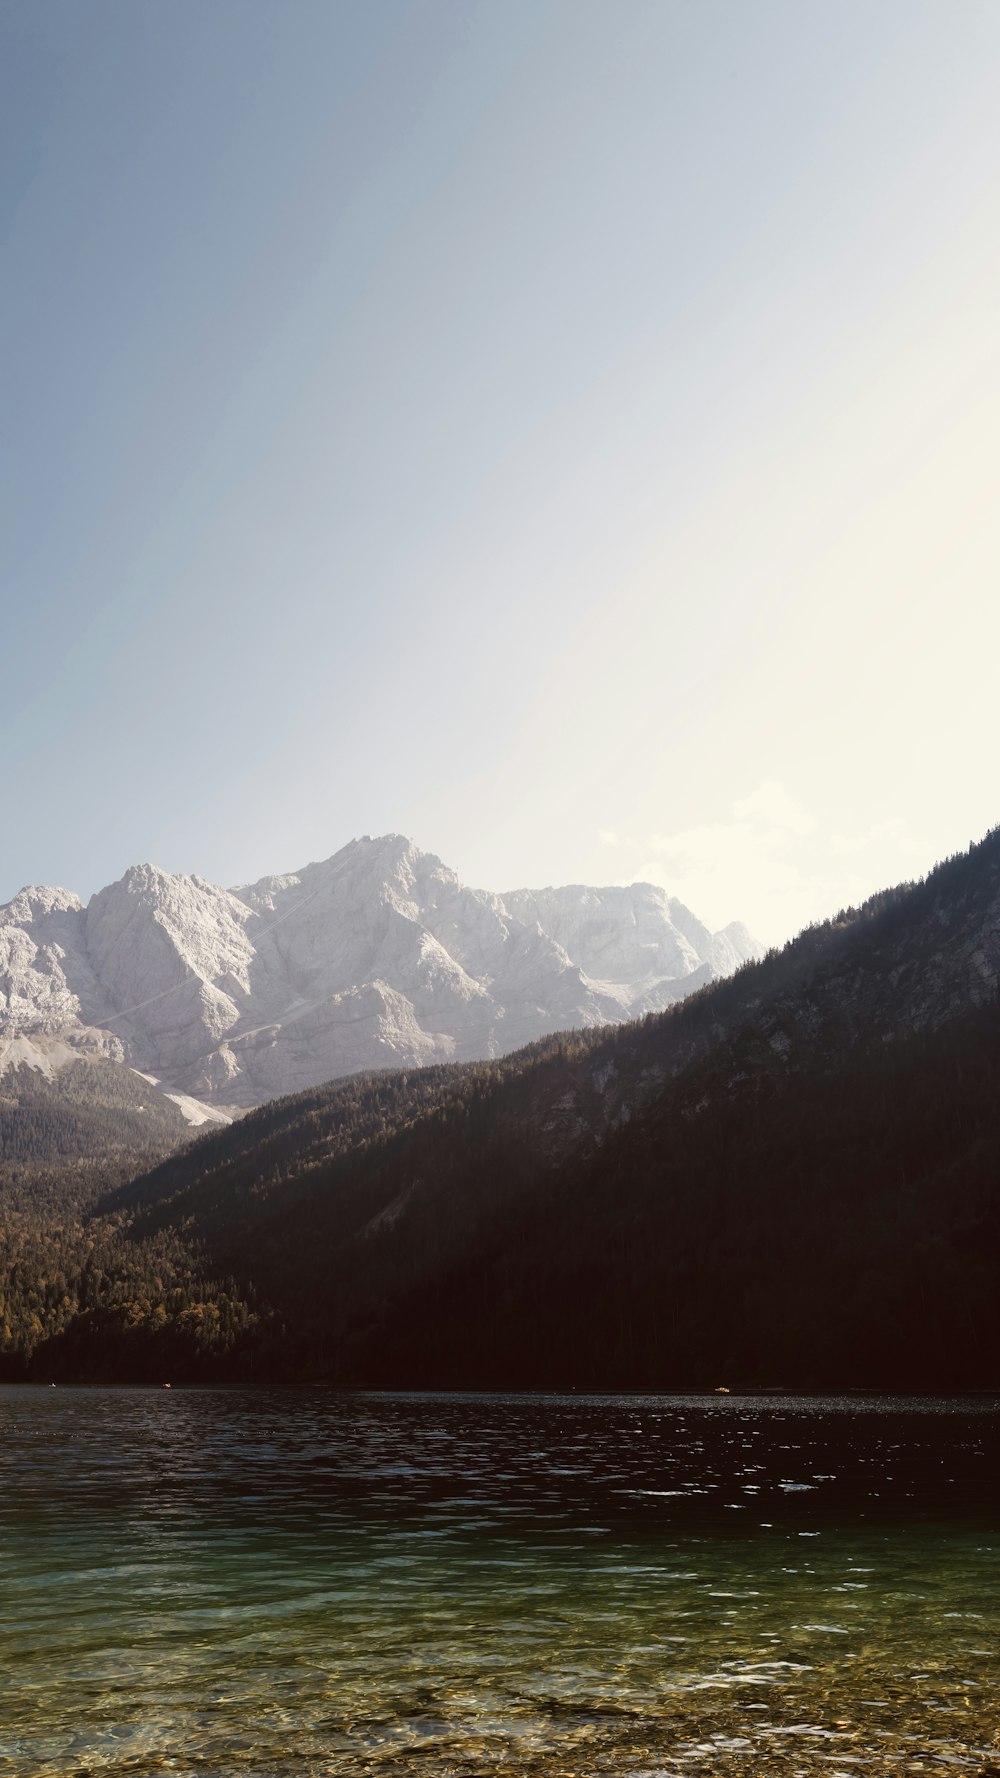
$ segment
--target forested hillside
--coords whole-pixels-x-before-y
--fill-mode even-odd
[[[194,1373],[209,1350],[215,1362],[261,1332],[260,1317],[233,1285],[208,1276],[193,1244],[173,1229],[148,1238],[138,1234],[127,1211],[96,1209],[117,1188],[190,1140],[191,1131],[178,1107],[130,1070],[103,1061],[79,1060],[48,1077],[24,1066],[0,1076],[0,1380],[19,1380],[33,1374],[152,1374],[177,1355]]]
[[[111,1179],[69,1230],[54,1199],[38,1213],[37,1268],[63,1272],[65,1295],[58,1317],[34,1307],[41,1329],[19,1341],[17,1362],[35,1375],[215,1375],[322,1376],[341,1383],[675,1387],[749,1383],[959,1388],[997,1384],[1000,1347],[1000,833],[919,883],[892,891],[823,925],[666,1013],[614,1029],[562,1034],[498,1062],[358,1077],[264,1107],[129,1179]],[[99,1305],[76,1255],[80,1241],[94,1243],[109,1283]],[[33,1283],[24,1268],[7,1295],[19,1329]]]

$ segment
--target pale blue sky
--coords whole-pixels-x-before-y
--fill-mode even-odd
[[[5,0],[0,12],[3,392],[0,901],[31,880],[91,891],[140,858],[232,883],[327,855],[357,833],[404,830],[482,886],[655,876],[715,923],[741,915],[768,939],[931,862],[999,820],[997,695],[1000,415],[1000,7],[992,0],[632,0],[406,4],[239,0]]]

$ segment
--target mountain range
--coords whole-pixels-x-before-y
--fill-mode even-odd
[[[63,889],[28,887],[0,910],[0,1070],[24,1063],[48,1075],[75,1057],[124,1062],[179,1104],[189,1122],[227,1121],[232,1112],[360,1070],[499,1056],[556,1029],[604,1025],[661,1009],[761,952],[739,922],[713,934],[677,899],[649,883],[607,888],[567,887],[495,895],[466,887],[452,870],[401,836],[356,839],[325,862],[227,891],[198,876],[173,875],[144,863],[83,902]]]
[[[959,1389],[1000,1385],[1000,830],[929,874],[841,913],[659,1013],[545,1037],[506,1057],[366,1073],[269,1103],[178,1148],[176,1128],[147,1123],[138,1076],[99,1059],[68,1063],[50,1084],[22,1067],[0,1081],[0,1137],[11,1160],[0,1171],[5,1288],[0,1373],[9,1377],[312,1378],[357,1385],[680,1389],[732,1385]],[[86,1155],[105,1130],[110,1148],[100,1167]],[[75,1109],[83,1102],[93,1123],[82,1137]]]

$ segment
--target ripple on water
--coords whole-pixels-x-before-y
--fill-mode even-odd
[[[769,1778],[973,1771],[1000,1763],[995,1695],[1000,1626],[997,1420],[993,1404],[895,1404],[636,1399],[361,1397],[318,1392],[38,1390],[0,1390],[0,1670],[4,1674],[0,1774],[30,1778],[166,1773],[301,1778],[359,1773],[561,1775],[606,1772]],[[766,1522],[729,1512],[749,1478]]]

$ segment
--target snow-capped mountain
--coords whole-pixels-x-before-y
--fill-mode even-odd
[[[327,861],[227,891],[196,876],[171,875],[147,864],[134,867],[85,904],[64,889],[26,888],[0,911],[0,1069],[24,1061],[48,1071],[76,1055],[96,1055],[125,1063],[182,1101],[193,1120],[218,1108],[242,1108],[358,1070],[500,1055],[555,1029],[615,1022],[661,1008],[761,951],[739,923],[713,935],[683,905],[655,886],[522,890],[500,896],[467,888],[449,868],[401,836],[354,840]]]

